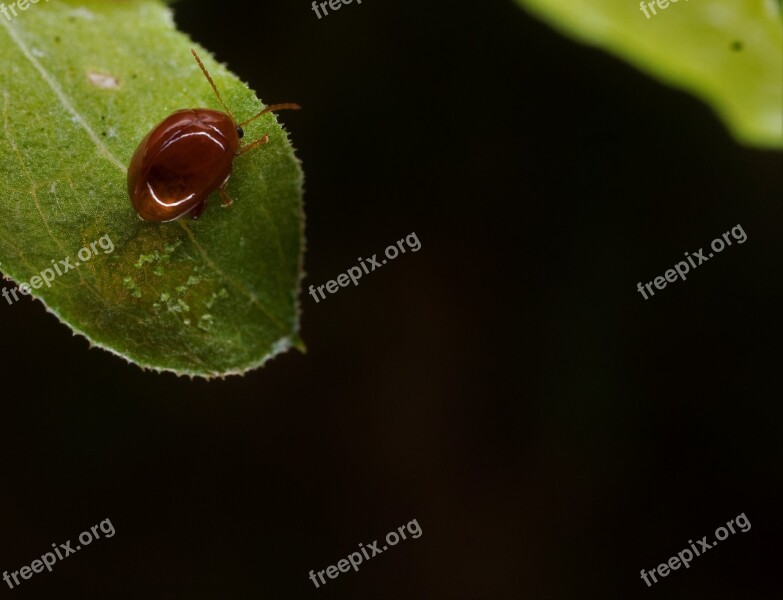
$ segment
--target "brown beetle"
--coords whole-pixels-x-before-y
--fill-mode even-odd
[[[232,202],[225,190],[231,172],[234,158],[250,151],[268,142],[268,134],[242,147],[239,140],[244,136],[243,127],[267,113],[283,109],[300,109],[298,105],[290,103],[269,106],[247,121],[238,123],[222,99],[216,85],[195,50],[190,50],[226,112],[201,108],[180,110],[173,113],[154,128],[140,143],[131,161],[128,171],[128,190],[131,201],[138,215],[146,221],[161,222],[173,221],[185,215],[198,218],[205,208],[208,197],[216,190],[220,193],[224,207]]]

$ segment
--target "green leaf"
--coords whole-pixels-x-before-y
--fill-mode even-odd
[[[91,343],[146,368],[193,376],[212,377],[243,373],[292,346],[300,348],[298,296],[303,254],[302,174],[287,135],[270,114],[247,127],[245,142],[269,133],[270,143],[236,159],[228,190],[235,204],[224,209],[215,193],[201,219],[161,224],[141,222],[129,202],[126,179],[127,166],[142,137],[174,110],[197,107],[221,108],[191,54],[192,41],[175,30],[170,10],[157,0],[85,1],[34,3],[9,22],[0,16],[0,105],[4,140],[0,152],[0,271],[20,284],[65,259],[81,264],[32,292],[52,313]],[[230,109],[242,120],[263,108],[255,93],[201,49],[197,47]],[[77,252],[102,238],[105,242],[89,260],[79,260]],[[1,310],[15,309],[0,298]]]
[[[638,0],[517,0],[520,4],[572,37],[612,52],[662,81],[690,92],[711,105],[739,142],[762,147],[783,147],[783,29],[780,0],[681,0],[677,2],[662,0],[665,10],[654,3],[656,15],[647,7],[649,18],[645,17]]]

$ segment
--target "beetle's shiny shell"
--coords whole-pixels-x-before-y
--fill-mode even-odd
[[[223,185],[230,175],[233,161],[239,147],[239,137],[236,124],[228,114],[211,109],[187,109],[174,112],[151,131],[140,143],[134,155],[128,170],[128,190],[133,206],[142,219],[155,222],[165,222],[174,220],[193,211],[200,212],[208,196],[219,187]]]

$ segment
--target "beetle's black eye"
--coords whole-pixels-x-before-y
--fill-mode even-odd
[[[238,126],[237,128],[237,132],[238,136],[240,139],[244,137],[244,132],[242,128],[243,127]]]

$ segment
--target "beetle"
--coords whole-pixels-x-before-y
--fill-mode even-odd
[[[230,206],[232,202],[225,189],[231,174],[234,159],[269,142],[268,133],[255,141],[242,146],[240,141],[244,136],[244,127],[267,113],[285,109],[301,109],[296,103],[270,105],[251,118],[239,124],[222,99],[216,85],[197,53],[192,49],[193,55],[225,111],[202,108],[186,109],[175,111],[155,127],[143,138],[134,154],[129,167],[127,179],[129,196],[134,208],[142,220],[154,222],[169,222],[186,215],[196,220],[205,209],[208,197],[217,190],[222,198],[223,206]]]

